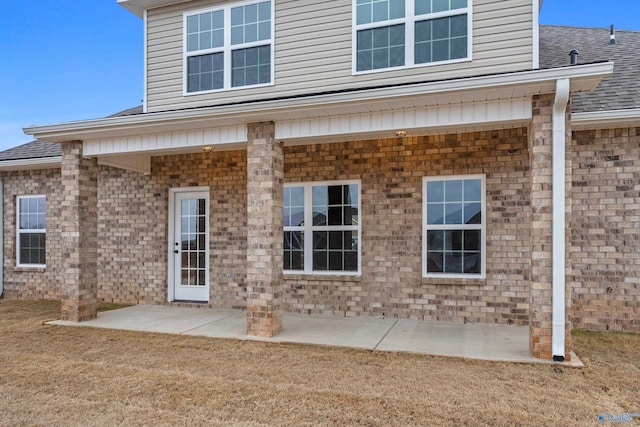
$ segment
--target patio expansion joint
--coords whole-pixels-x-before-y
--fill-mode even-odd
[[[397,324],[398,323],[398,319],[397,318],[394,322],[388,329],[380,339],[374,346],[371,350],[376,351],[380,345],[391,331]]]
[[[195,326],[189,329],[184,330],[178,333],[178,335],[184,335],[190,332],[201,328],[218,322],[238,316],[243,314],[245,312],[237,312],[239,313],[234,313],[227,316],[222,317],[212,321]]]

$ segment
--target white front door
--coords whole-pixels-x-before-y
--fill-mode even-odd
[[[194,191],[187,189],[175,189],[170,192],[170,202],[173,208],[169,226],[169,301],[176,300],[204,302],[209,302],[209,191]]]

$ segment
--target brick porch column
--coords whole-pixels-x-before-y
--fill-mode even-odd
[[[62,291],[62,320],[79,321],[89,320],[97,317],[97,163],[96,159],[84,159],[82,141],[62,142],[62,155],[61,176],[62,188],[61,217],[62,245],[64,264]]]
[[[282,309],[283,241],[283,145],[274,140],[274,131],[275,127],[273,122],[248,124],[247,173],[247,226],[248,230],[247,255],[247,334],[262,337],[273,337],[282,331]]]
[[[529,310],[530,314],[530,350],[533,357],[552,360],[552,313],[553,301],[552,297],[553,275],[553,226],[552,173],[553,159],[552,152],[553,130],[552,117],[555,94],[533,96],[533,115],[529,135],[529,141],[531,184],[531,281]],[[571,190],[571,163],[570,156],[571,146],[570,105],[568,105],[565,116],[565,153],[566,159],[565,168],[565,264],[565,360],[570,360],[571,342],[571,327],[569,319],[571,302],[570,287],[570,258],[569,253],[571,238],[570,228],[571,198],[566,196]]]

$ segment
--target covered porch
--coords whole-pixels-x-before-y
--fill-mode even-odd
[[[570,302],[566,281],[565,220],[571,209],[563,184],[570,183],[571,166],[564,161],[570,134],[567,105],[570,93],[592,90],[611,69],[609,63],[389,87],[380,87],[297,98],[136,115],[26,129],[35,136],[62,143],[62,227],[64,238],[63,320],[94,321],[105,262],[111,263],[118,280],[138,286],[133,292],[154,303],[197,300],[224,308],[243,308],[241,336],[283,341],[303,323],[282,321],[288,312],[361,315],[366,323],[376,316],[456,321],[463,332],[466,322],[528,325],[527,356],[561,361],[570,358],[570,326],[567,313]],[[284,184],[316,182],[351,185],[354,179],[362,197],[362,221],[350,226],[363,230],[356,240],[358,266],[344,274],[330,275],[306,267],[295,274],[283,274],[283,230]],[[480,175],[488,182],[487,243],[486,259],[489,265],[474,276],[446,275],[426,277],[422,258],[423,178],[437,174],[442,177]],[[204,297],[179,299],[173,292],[182,239],[172,225],[181,223],[171,210],[180,190],[198,191],[194,200],[202,201],[203,235],[233,249],[204,256],[203,269]],[[111,232],[123,224],[142,224],[119,236]],[[367,348],[379,349],[392,327]],[[215,316],[189,330],[216,324]],[[206,253],[221,248],[205,240]],[[159,286],[145,288],[151,275]],[[220,222],[205,216],[215,209]],[[153,251],[154,257],[146,256],[141,244]],[[137,270],[122,278],[122,269]],[[340,337],[339,328],[325,335]],[[209,261],[218,261],[220,268],[211,268]],[[305,337],[315,327],[307,324]]]

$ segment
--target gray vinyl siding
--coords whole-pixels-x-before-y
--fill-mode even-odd
[[[352,0],[311,1],[307,0],[275,0],[275,84],[267,87],[237,89],[205,94],[183,96],[183,13],[226,3],[220,1],[202,0],[149,10],[147,28],[147,107],[149,112],[209,105],[221,103],[318,92],[332,90],[417,81],[426,81],[531,69],[533,56],[532,31],[532,0],[473,0],[473,42],[472,61],[450,64],[426,66],[356,75],[352,74]]]

